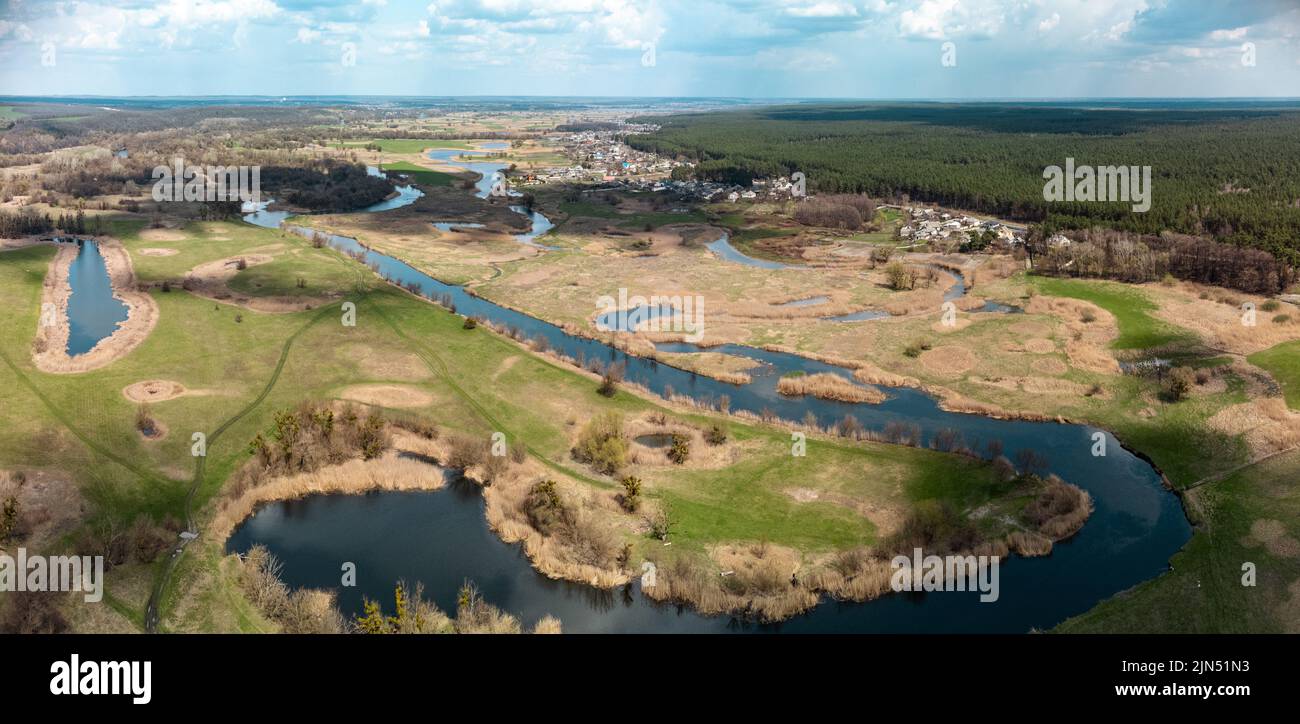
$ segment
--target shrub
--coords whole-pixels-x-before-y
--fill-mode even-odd
[[[241,257],[236,261],[236,266],[237,270],[243,270],[247,269],[247,262],[245,258]]]
[[[1022,474],[1033,476],[1038,476],[1045,473],[1049,464],[1047,458],[1043,455],[1034,450],[1025,447],[1016,454],[1016,462]]]
[[[560,496],[556,482],[550,479],[544,479],[533,485],[523,503],[524,512],[532,526],[545,535],[553,535],[563,526],[567,525],[570,519],[570,512]]]
[[[1272,320],[1274,323],[1281,324],[1287,323],[1291,321],[1291,317],[1287,314],[1279,314],[1274,316]]]
[[[920,548],[927,554],[940,555],[953,552],[972,550],[979,541],[978,533],[974,525],[962,516],[946,501],[925,500],[918,503],[903,521],[899,528],[882,542],[879,550],[887,557],[895,555],[912,555],[915,548]]]
[[[153,419],[148,403],[141,402],[137,409],[135,421],[135,425],[138,431],[147,437],[154,437],[158,432],[157,422]]]
[[[10,496],[4,501],[3,508],[0,512],[0,543],[7,541],[10,537],[15,535],[18,527],[18,505],[16,497]]]
[[[458,435],[452,438],[446,462],[447,466],[455,469],[464,470],[479,464],[488,456],[489,444],[483,439],[466,435]]]
[[[670,460],[676,464],[684,464],[688,459],[690,455],[690,438],[685,435],[674,433],[672,436],[672,443],[667,453]]]
[[[1269,312],[1278,310],[1281,306],[1279,301],[1272,299],[1270,299],[1263,302],[1260,306],[1260,310]]]
[[[61,633],[68,630],[68,623],[57,607],[58,597],[47,592],[17,591],[5,594],[6,605],[0,618],[0,633],[27,634],[38,634]]]
[[[710,445],[720,445],[726,442],[727,438],[727,430],[720,424],[715,423],[708,428],[704,433],[704,439]]]
[[[603,396],[612,398],[617,392],[619,379],[614,374],[611,370],[607,370],[602,376],[601,382],[596,391]]]
[[[1195,375],[1191,369],[1184,367],[1176,367],[1171,370],[1166,379],[1164,389],[1164,395],[1170,402],[1176,402],[1185,398],[1195,382]]]
[[[662,511],[657,511],[647,519],[652,537],[658,540],[665,540],[669,534],[670,530],[670,523],[666,514]]]
[[[478,324],[476,319],[472,317],[467,317],[464,321],[462,328],[466,330],[472,330],[477,328]]]
[[[575,459],[590,465],[600,473],[613,475],[626,464],[628,444],[622,428],[622,418],[618,413],[610,412],[595,416],[581,431],[572,452]]]
[[[621,500],[622,506],[629,512],[636,512],[640,506],[640,497],[642,486],[640,479],[634,476],[625,476],[622,481],[623,494]]]
[[[1083,323],[1090,323],[1096,321],[1097,317],[1093,309],[1084,309],[1081,314],[1080,318]]]
[[[904,291],[914,289],[917,279],[917,273],[915,269],[905,265],[897,261],[893,261],[886,267],[885,272],[890,288],[896,291]]]

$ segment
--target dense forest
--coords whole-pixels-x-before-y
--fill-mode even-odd
[[[811,193],[864,193],[879,197],[902,197],[1024,221],[1041,222],[1047,231],[1103,226],[1146,235],[1167,231],[1210,236],[1227,243],[1264,249],[1293,263],[1300,263],[1300,107],[1153,109],[1147,110],[971,104],[850,105],[836,104],[654,117],[660,131],[629,137],[628,143],[638,149],[695,160],[697,177],[740,184],[759,178],[805,173]],[[1152,167],[1151,209],[1134,214],[1129,203],[1045,202],[1043,170],[1069,158],[1079,165]]]

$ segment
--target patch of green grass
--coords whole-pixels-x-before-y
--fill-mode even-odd
[[[1300,341],[1289,341],[1253,354],[1247,358],[1249,362],[1265,370],[1277,380],[1282,387],[1288,407],[1300,409]]]
[[[465,149],[472,148],[469,142],[456,140],[428,139],[379,139],[346,141],[337,146],[341,148],[362,147],[369,145],[378,145],[383,152],[404,154],[419,153],[426,149],[433,148],[448,148]]]
[[[12,106],[0,106],[0,121],[11,121],[25,116],[26,114],[22,113]]]
[[[385,171],[392,171],[405,174],[411,178],[416,185],[433,186],[450,186],[458,180],[455,176],[406,162],[382,164],[381,169]]]
[[[1093,303],[1115,316],[1120,334],[1111,347],[1120,350],[1135,350],[1155,348],[1177,343],[1193,341],[1194,337],[1190,332],[1162,321],[1149,314],[1159,308],[1139,290],[1116,282],[1038,277],[1031,277],[1032,282],[1041,293],[1053,296],[1075,298]]]
[[[355,276],[352,270],[336,265],[322,265],[316,260],[295,255],[281,255],[267,263],[251,266],[238,272],[229,282],[230,289],[254,296],[312,296],[344,288]],[[303,285],[297,283],[301,278]]]

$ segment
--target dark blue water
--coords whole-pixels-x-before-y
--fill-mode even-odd
[[[113,296],[112,286],[104,260],[95,241],[77,241],[80,248],[79,253],[70,266],[69,279],[71,294],[68,301],[67,312],[70,330],[67,346],[68,355],[73,356],[86,353],[102,340],[112,335],[128,316],[128,307],[120,300]]]
[[[1167,569],[1168,559],[1192,534],[1177,498],[1162,487],[1159,473],[1104,432],[1108,454],[1094,458],[1092,434],[1100,431],[1090,426],[1007,420],[944,412],[930,396],[911,388],[887,388],[887,401],[873,405],[781,396],[775,391],[779,376],[793,371],[833,373],[851,379],[849,370],[798,356],[737,345],[710,346],[709,351],[747,356],[762,362],[747,385],[733,385],[626,354],[597,341],[570,335],[553,325],[467,294],[462,288],[437,281],[401,261],[366,249],[349,237],[330,236],[332,246],[357,255],[395,284],[416,283],[428,297],[450,297],[459,312],[517,329],[571,358],[624,363],[626,379],[659,394],[686,394],[703,401],[728,400],[729,409],[772,414],[788,420],[803,420],[809,412],[822,425],[832,425],[850,414],[868,429],[879,431],[892,422],[917,426],[925,442],[941,429],[958,429],[969,447],[981,450],[988,441],[1001,440],[1008,458],[1025,448],[1046,456],[1051,471],[1091,492],[1096,510],[1081,532],[1043,558],[1009,560],[1001,568],[1001,597],[997,603],[978,603],[977,594],[894,595],[863,604],[823,603],[813,611],[777,626],[743,630],[850,632],[975,631],[1019,632],[1049,627]],[[368,496],[325,496],[294,504],[272,504],[240,528],[229,547],[239,551],[257,541],[265,544],[285,562],[285,579],[294,585],[335,587],[342,560],[384,571],[364,593],[388,600],[394,576],[423,581],[430,594],[443,606],[466,575],[479,583],[488,599],[529,622],[546,613],[559,615],[568,631],[738,631],[735,622],[655,605],[629,589],[627,596],[595,592],[584,586],[551,582],[533,571],[518,549],[495,540],[487,529],[479,500],[445,492],[384,493]],[[660,344],[664,351],[702,351],[695,344]],[[359,596],[354,590],[340,596],[346,613]]]

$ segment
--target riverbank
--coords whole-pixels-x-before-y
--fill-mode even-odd
[[[41,302],[43,310],[54,310],[41,315],[32,349],[32,360],[40,371],[57,374],[76,374],[102,368],[127,355],[148,337],[158,322],[159,312],[157,304],[148,293],[138,291],[134,270],[130,256],[119,240],[105,237],[91,238],[98,246],[105,264],[114,297],[127,307],[127,317],[111,335],[101,340],[88,352],[73,356],[67,354],[69,334],[68,304],[71,294],[70,269],[80,250],[78,245],[57,244],[58,250],[49,268],[42,289]]]

